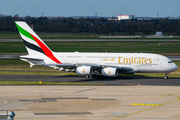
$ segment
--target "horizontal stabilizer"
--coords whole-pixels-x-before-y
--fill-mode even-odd
[[[44,65],[45,64],[43,59],[35,58],[33,58],[25,56],[21,56],[20,59],[22,60],[30,63],[30,67],[33,67],[35,65]]]
[[[35,58],[24,57],[20,57],[20,59],[24,59],[37,61],[45,61],[43,59]]]

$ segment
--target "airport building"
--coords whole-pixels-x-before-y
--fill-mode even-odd
[[[118,20],[124,20],[135,19],[135,15],[118,15]]]

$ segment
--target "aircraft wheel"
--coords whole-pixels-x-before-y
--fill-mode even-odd
[[[93,78],[91,77],[93,76],[90,75],[86,76],[86,78]]]

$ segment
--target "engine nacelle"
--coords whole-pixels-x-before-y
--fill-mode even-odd
[[[103,68],[101,74],[102,72],[102,76],[111,77],[117,77],[118,73],[118,72],[117,68],[113,68],[107,67],[109,68]]]
[[[93,71],[91,66],[80,66],[76,68],[76,73],[79,75],[85,76],[90,75],[92,75]]]

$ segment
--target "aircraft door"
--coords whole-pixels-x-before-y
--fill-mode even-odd
[[[81,58],[82,58],[81,61],[84,62],[88,62],[86,58],[86,55],[82,55]]]
[[[62,55],[62,59],[65,60],[66,59],[66,55]]]
[[[160,60],[159,61],[158,66],[161,68],[163,68],[165,64],[164,65],[164,61]]]

